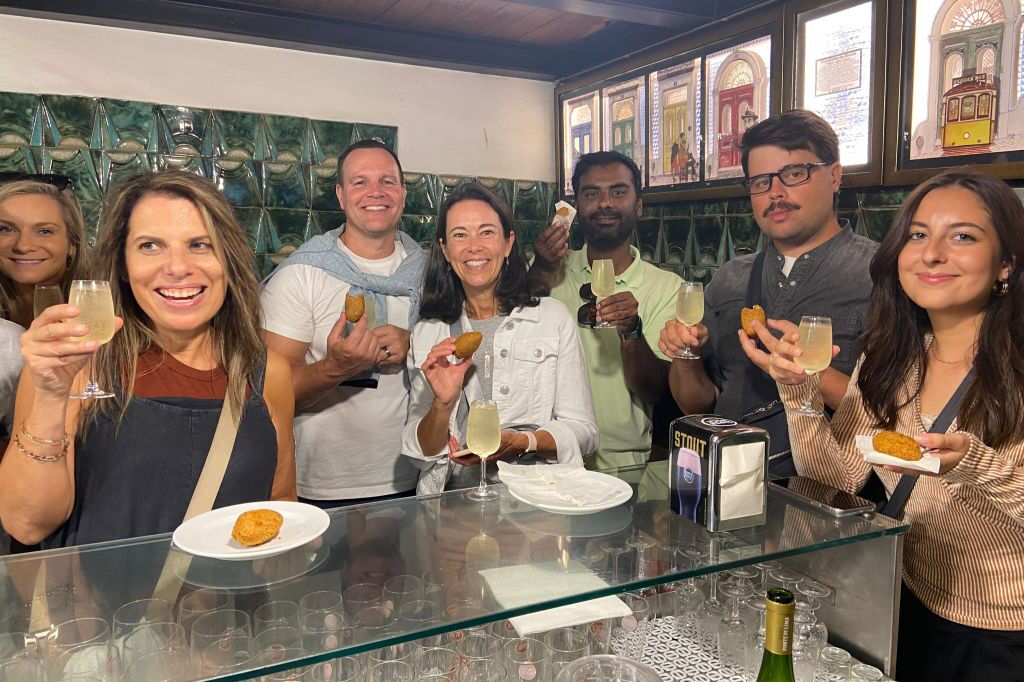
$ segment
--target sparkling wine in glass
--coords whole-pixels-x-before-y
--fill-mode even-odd
[[[75,324],[86,324],[89,330],[86,335],[78,338],[79,342],[93,341],[99,344],[105,344],[114,336],[115,318],[109,282],[94,280],[74,280],[71,285],[69,303],[79,308],[80,314],[75,320]],[[74,399],[93,399],[113,397],[113,393],[106,391],[98,386],[95,381],[94,365],[95,353],[89,359],[88,383],[81,393],[70,395]]]
[[[680,286],[677,296],[675,315],[677,321],[689,327],[698,323],[702,320],[704,312],[704,291],[702,282],[684,282]],[[682,352],[676,357],[680,359],[700,359],[700,355],[692,351],[687,345]]]
[[[592,273],[591,290],[596,297],[598,302],[607,297],[615,294],[615,277],[613,261],[610,259],[595,259],[592,264]],[[595,325],[595,328],[614,328],[613,324],[602,321]]]
[[[33,308],[34,318],[38,318],[46,308],[64,304],[64,297],[60,286],[53,284],[37,284],[34,290]]]
[[[467,445],[471,452],[481,459],[481,473],[479,487],[467,495],[473,500],[484,501],[496,499],[498,494],[487,487],[486,474],[486,458],[496,452],[500,446],[501,438],[500,420],[496,403],[491,400],[477,400],[470,404],[467,428]],[[489,352],[485,352],[482,365],[482,376],[486,379],[492,376],[492,358]]]
[[[803,368],[809,376],[823,371],[830,365],[832,357],[832,334],[831,319],[827,317],[815,316],[803,316],[800,321],[799,330],[800,337],[797,346],[803,353],[795,358],[796,364]],[[804,402],[796,412],[801,415],[817,417],[824,416],[812,404],[812,390],[809,383]]]

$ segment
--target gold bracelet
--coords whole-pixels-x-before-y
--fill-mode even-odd
[[[26,449],[22,443],[17,432],[14,435],[14,442],[17,448],[25,455],[34,460],[44,462],[55,462],[61,460],[66,456],[68,449],[67,443],[66,441],[59,454],[51,456],[44,456],[36,454]]]
[[[21,432],[32,441],[38,444],[56,446],[60,446],[66,449],[69,445],[67,432],[64,433],[61,440],[50,440],[41,438],[34,436],[27,431],[24,419],[21,424]]]

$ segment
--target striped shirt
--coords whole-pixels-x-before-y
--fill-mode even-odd
[[[905,508],[904,518],[911,526],[904,545],[904,582],[926,607],[942,618],[968,626],[996,630],[1024,631],[1024,441],[1018,441],[995,451],[972,434],[969,451],[955,468],[941,476],[921,475]],[[831,422],[796,414],[808,386],[778,386],[785,405],[797,472],[850,492],[856,492],[866,480],[873,466],[865,463],[854,443],[855,435],[872,436],[879,431],[863,402],[857,382],[862,356],[852,376],[846,394]],[[919,368],[914,369],[901,390],[906,406],[900,410],[894,430],[914,437],[925,431],[917,399],[911,399],[913,387],[919,386]],[[891,494],[901,475],[873,467],[887,489]],[[821,404],[818,376],[810,378],[819,409]],[[948,432],[958,430],[955,419]]]

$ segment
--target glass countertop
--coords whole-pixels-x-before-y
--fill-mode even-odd
[[[186,556],[172,547],[169,534],[7,557],[0,560],[0,631],[25,632],[78,617],[93,616],[109,620],[121,604],[150,597],[169,557],[178,599],[198,589],[227,594],[236,608],[252,614],[260,604],[273,600],[299,601],[305,595],[321,590],[342,593],[345,627],[335,637],[324,637],[302,657],[258,667],[260,675],[427,637],[448,637],[474,626],[741,566],[906,532],[908,527],[883,516],[834,518],[769,491],[767,524],[759,527],[713,534],[669,511],[667,461],[610,471],[633,486],[633,496],[628,503],[602,512],[574,517],[544,512],[516,500],[500,484],[498,500],[482,503],[467,498],[468,490],[354,506],[330,511],[330,528],[316,541],[278,556],[252,561],[223,561]],[[360,602],[354,585],[395,586],[394,577],[413,576],[409,593],[395,588],[376,601]],[[216,679],[250,679],[258,673],[256,667],[223,675]],[[436,608],[405,607],[411,601],[434,603]],[[369,606],[384,616],[378,624],[370,617]],[[45,580],[39,577],[40,563],[45,564]]]

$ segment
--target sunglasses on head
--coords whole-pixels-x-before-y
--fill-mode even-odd
[[[55,174],[33,174],[18,172],[7,171],[5,172],[0,172],[0,185],[12,182],[27,180],[48,184],[62,191],[73,187],[73,181],[71,177]]]

